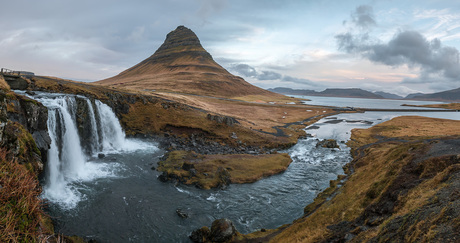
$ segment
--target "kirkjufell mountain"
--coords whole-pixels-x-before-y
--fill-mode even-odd
[[[238,97],[250,95],[281,96],[250,84],[240,77],[233,75],[213,60],[212,56],[203,48],[196,34],[191,30],[183,26],[179,26],[168,34],[164,42],[153,55],[134,66],[113,77],[96,82],[103,85],[117,86],[129,89],[144,90],[169,91],[213,96],[218,97]]]

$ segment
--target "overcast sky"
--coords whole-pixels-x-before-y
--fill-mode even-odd
[[[459,60],[460,38],[460,1],[446,0],[395,1],[389,0],[360,1],[316,0],[277,1],[273,0],[133,0],[129,1],[111,0],[14,0],[1,2],[0,27],[0,66],[10,69],[32,71],[39,75],[47,75],[83,81],[95,81],[113,76],[150,56],[163,42],[167,34],[181,24],[192,29],[199,37],[203,46],[218,63],[234,74],[241,76],[251,83],[264,88],[277,87],[323,90],[330,87],[343,88],[361,88],[373,91],[380,90],[403,95],[415,92],[436,92],[460,87],[460,67]]]

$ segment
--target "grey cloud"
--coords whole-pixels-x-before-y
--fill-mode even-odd
[[[237,73],[246,77],[257,77],[258,74],[256,70],[252,67],[246,64],[238,64],[234,66],[231,69],[237,72]]]
[[[200,0],[201,4],[200,8],[197,12],[197,15],[201,17],[204,20],[209,16],[214,13],[221,11],[227,4],[227,1],[225,0]]]
[[[283,75],[282,81],[293,82],[293,83],[304,84],[317,87],[320,87],[321,85],[312,81],[308,79],[298,78],[286,75],[284,77]]]
[[[282,78],[282,75],[279,73],[271,71],[263,71],[257,75],[257,79],[260,80],[277,80]]]
[[[360,7],[359,5],[351,15],[353,23],[354,23],[358,26],[366,29],[376,25],[375,17],[374,16],[372,7],[368,5],[361,5]]]
[[[458,80],[460,76],[459,52],[455,47],[443,46],[439,39],[428,40],[420,33],[416,31],[402,31],[397,33],[391,40],[386,43],[369,35],[369,32],[361,30],[357,32],[356,29],[350,29],[348,32],[336,35],[335,38],[339,49],[347,53],[359,55],[373,62],[395,67],[406,65],[410,68],[420,68],[420,73],[419,77],[413,80],[406,80],[403,82],[420,82],[424,80],[426,82],[433,82],[432,76],[441,76],[445,78]],[[352,17],[353,21],[359,26],[368,26],[376,21],[363,16],[369,16],[369,10],[360,5]]]
[[[265,70],[260,72],[258,71],[253,67],[247,64],[237,64],[231,66],[230,69],[245,77],[256,78],[254,79],[261,80],[278,80],[282,78],[282,75],[279,73],[271,71],[267,71]]]
[[[276,80],[284,82],[296,83],[297,84],[308,85],[314,87],[321,87],[322,85],[307,79],[293,77],[288,75],[283,75],[277,72],[264,70],[259,72],[253,67],[247,64],[239,64],[233,65],[230,69],[245,77],[250,78],[254,78],[258,80],[264,81],[269,80]]]

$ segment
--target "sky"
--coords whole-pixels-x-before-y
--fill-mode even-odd
[[[460,38],[460,1],[444,0],[395,1],[391,0],[278,0],[133,0],[129,1],[113,0],[17,0],[11,1],[1,0],[0,31],[0,67],[87,82],[101,80],[115,75],[152,55],[165,39],[166,35],[180,25],[190,28],[197,34],[203,46],[221,66],[251,83],[263,88],[286,87],[321,91],[327,88],[360,88],[372,91],[383,91],[401,95],[418,92],[429,93],[443,91],[460,87],[460,67],[459,60]]]

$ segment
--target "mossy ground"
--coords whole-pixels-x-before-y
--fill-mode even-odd
[[[226,183],[224,180],[228,179],[230,183],[249,183],[254,182],[264,177],[280,173],[286,170],[289,165],[292,161],[289,155],[283,153],[258,155],[244,154],[214,155],[202,155],[187,151],[173,151],[168,154],[167,159],[158,163],[158,171],[166,172],[170,178],[176,178],[186,184],[192,184],[204,189],[208,189],[218,187]]]

